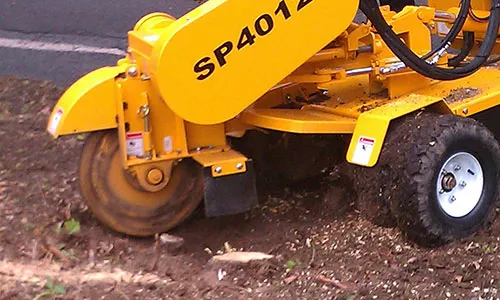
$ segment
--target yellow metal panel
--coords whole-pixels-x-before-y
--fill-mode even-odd
[[[429,0],[428,2],[429,6],[434,7],[439,10],[443,10],[445,11],[449,9],[451,7],[458,7],[460,3],[460,0]],[[489,9],[491,5],[491,1],[489,0],[472,0],[471,2],[471,6],[475,9],[484,9],[489,10]]]
[[[480,71],[455,85],[454,88],[451,84],[445,85],[447,88],[441,95],[446,98],[455,93],[459,93],[459,97],[454,97],[449,102],[449,106],[455,114],[463,116],[469,116],[499,105],[500,101],[500,91],[498,87],[500,86],[500,70],[494,67],[481,69]]]
[[[197,148],[205,148],[209,147],[211,148],[226,145],[226,140],[225,129],[224,124],[206,125],[200,125],[187,122],[185,124],[188,147],[189,151]]]
[[[352,133],[356,123],[356,119],[335,115],[335,114],[312,110],[284,109],[250,109],[241,114],[240,119],[244,122],[251,125],[264,128],[281,131],[297,133]]]
[[[431,97],[413,94],[388,103],[367,112],[361,114],[358,119],[347,154],[347,160],[351,163],[371,167],[377,163],[379,155],[381,151],[389,125],[392,120],[410,113],[419,109],[441,101],[443,98],[435,97]]]
[[[387,78],[387,85],[389,92],[389,97],[394,98],[402,96],[412,92],[429,86],[431,79],[424,77],[417,73],[405,73],[401,74],[396,74],[391,76]],[[409,81],[412,84],[408,84]]]
[[[359,2],[358,0],[340,2],[328,0],[213,0],[207,2],[174,22],[165,30],[153,48],[150,66],[152,79],[165,102],[177,115],[190,122],[200,124],[214,124],[223,122],[235,116],[347,29],[356,14]]]
[[[51,115],[47,128],[48,132],[56,138],[61,135],[115,128],[117,126],[116,119],[116,94],[115,77],[124,72],[124,67],[120,66],[116,67],[107,67],[96,70],[86,75],[73,84],[61,97],[55,106],[54,110]]]
[[[474,20],[473,18],[469,17],[464,24],[462,31],[468,31],[476,33],[476,39],[478,35],[478,34],[485,33],[486,33],[488,25],[488,22],[479,22]],[[481,18],[488,17],[490,13],[489,9],[485,10],[481,10],[474,8],[474,14],[479,17]],[[448,9],[448,12],[458,16],[460,8],[457,7],[455,8]],[[500,29],[499,32],[500,34]]]
[[[213,177],[217,177],[234,174],[246,172],[246,164],[247,158],[240,153],[234,150],[230,150],[228,151],[212,153],[205,153],[193,156],[193,159],[205,167],[211,167]]]

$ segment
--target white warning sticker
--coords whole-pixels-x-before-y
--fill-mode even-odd
[[[367,137],[360,137],[356,146],[354,154],[352,160],[352,162],[360,165],[367,166],[368,164],[374,148],[375,143],[375,139]]]
[[[164,137],[163,144],[165,153],[169,153],[173,151],[173,147],[172,138],[171,136],[166,136],[168,137]]]
[[[47,129],[50,134],[54,135],[58,127],[63,115],[63,110],[62,108],[58,108],[55,113],[54,113]]]
[[[126,141],[127,155],[140,157],[144,156],[144,146],[142,133],[138,132],[134,132],[136,133],[127,133],[126,136]]]

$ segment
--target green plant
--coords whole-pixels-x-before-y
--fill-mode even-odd
[[[33,300],[37,300],[47,296],[62,295],[66,294],[66,289],[61,285],[56,283],[55,284],[53,280],[49,278],[46,282],[44,291],[39,294],[35,296]]]
[[[298,265],[300,264],[300,260],[298,259],[294,260],[291,260],[287,261],[286,266],[285,266],[288,270],[292,270],[293,269]]]
[[[78,233],[80,230],[80,222],[72,218],[65,221],[63,226],[66,232],[70,235]]]

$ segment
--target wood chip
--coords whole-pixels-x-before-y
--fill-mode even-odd
[[[322,275],[318,275],[314,278],[317,280],[323,283],[330,284],[336,287],[344,290],[348,290],[349,288],[348,286],[339,282],[340,281],[330,279]]]
[[[284,279],[283,282],[288,285],[289,284],[295,281],[299,276],[297,275],[293,275],[291,276],[290,276]]]
[[[412,258],[408,259],[407,263],[410,264],[414,263],[418,260],[417,257],[410,257]]]

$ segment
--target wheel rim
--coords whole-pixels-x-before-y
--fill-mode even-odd
[[[475,156],[467,152],[460,152],[452,155],[442,166],[438,176],[436,188],[437,199],[442,210],[448,215],[455,218],[460,218],[465,216],[472,212],[479,202],[484,188],[484,177],[481,165]]]

